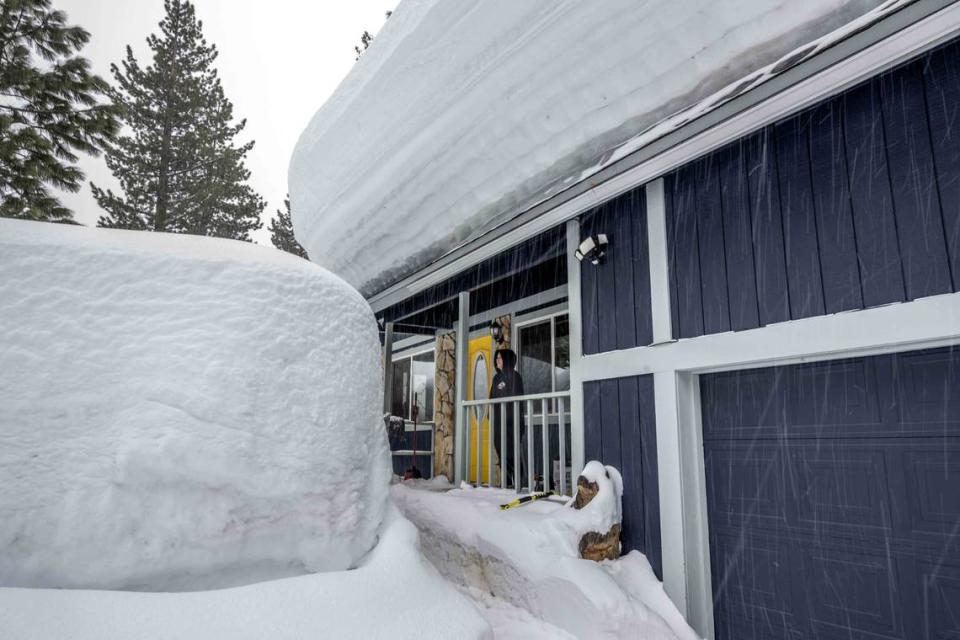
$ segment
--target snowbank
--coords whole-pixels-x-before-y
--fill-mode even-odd
[[[381,541],[360,568],[352,571],[323,573],[216,591],[178,594],[0,588],[0,637],[11,640],[175,640],[309,640],[323,638],[458,640],[490,638],[490,628],[470,602],[443,580],[416,550],[417,530],[392,510]]]
[[[600,3],[565,0],[553,2],[517,2],[510,0],[403,0],[367,51],[302,134],[290,164],[289,182],[295,231],[299,241],[326,266],[366,293],[376,292],[493,225],[594,174],[617,155],[618,147],[636,150],[639,135],[694,104],[705,107],[682,116],[684,121],[716,106],[731,94],[725,88],[794,52],[819,39],[837,30],[831,42],[859,27],[850,23],[883,4],[871,19],[900,7],[906,0],[755,0],[733,3],[693,0],[682,2],[611,0]],[[753,75],[747,86],[754,87],[772,74]]]
[[[387,443],[380,415],[380,349],[373,315],[364,300],[343,281],[311,263],[280,251],[227,240],[74,227],[0,219],[0,512],[0,586],[65,587],[174,591],[239,585],[255,580],[351,567],[374,546],[386,505],[390,473]]]
[[[578,541],[588,531],[606,532],[619,518],[622,483],[616,470],[591,461],[583,473],[599,487],[597,495],[584,509],[578,511],[559,502],[541,500],[520,508],[500,512],[498,505],[512,500],[516,494],[507,490],[475,489],[465,484],[446,493],[424,490],[405,482],[391,487],[391,494],[403,513],[420,529],[423,551],[445,577],[468,588],[496,596],[579,638],[628,638],[693,640],[697,637],[668,598],[644,556],[635,551],[613,562],[597,563],[579,558]]]

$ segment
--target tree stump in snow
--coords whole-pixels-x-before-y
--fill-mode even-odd
[[[588,532],[581,539],[579,543],[579,550],[581,558],[598,562],[604,560],[616,560],[620,555],[620,546],[621,524],[613,525],[607,533]]]
[[[582,474],[577,481],[578,488],[574,504],[574,508],[578,510],[586,506],[598,492],[599,488],[597,483],[588,481]]]
[[[614,523],[606,533],[588,532],[582,536],[579,542],[579,552],[581,558],[595,561],[614,560],[620,556],[621,523]],[[577,481],[578,488],[574,503],[574,508],[581,509],[587,505],[598,493],[599,488],[597,483],[588,481],[582,474]]]

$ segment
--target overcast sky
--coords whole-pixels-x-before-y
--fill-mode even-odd
[[[220,53],[216,64],[227,96],[234,104],[236,117],[248,119],[241,141],[253,139],[257,142],[247,159],[253,187],[269,202],[264,214],[264,229],[253,235],[260,244],[270,244],[266,226],[286,194],[288,161],[300,132],[354,64],[354,50],[364,29],[374,33],[383,25],[386,11],[395,8],[396,0],[194,0],[208,42],[216,44]],[[145,40],[163,18],[163,0],[54,0],[55,7],[66,12],[70,23],[80,25],[92,34],[90,42],[82,51],[99,74],[110,81],[109,65],[120,61],[128,43],[143,65],[151,60]],[[82,158],[80,165],[88,177],[81,192],[63,195],[63,201],[74,210],[78,222],[94,226],[99,214],[87,183],[91,181],[112,187],[116,185],[101,158]]]

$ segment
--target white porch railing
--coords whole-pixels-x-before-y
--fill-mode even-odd
[[[536,482],[538,467],[543,490],[554,489],[567,496],[569,488],[570,455],[568,450],[567,431],[570,424],[570,391],[562,391],[492,399],[461,401],[459,409],[466,429],[465,440],[466,461],[465,478],[479,488],[482,484],[484,455],[483,434],[485,421],[489,426],[486,456],[487,486],[494,486],[495,470],[494,456],[495,429],[499,429],[500,441],[500,486],[505,489],[512,488],[519,493],[525,487],[529,492],[538,489]],[[559,461],[556,488],[550,484],[553,461]],[[513,487],[509,486],[509,474],[504,465],[513,458]],[[550,442],[558,443],[556,459],[551,453]],[[471,468],[475,462],[475,477],[471,478]],[[512,422],[512,429],[508,439],[508,422]],[[541,440],[537,448],[537,433]],[[499,421],[495,417],[495,412],[499,414]]]

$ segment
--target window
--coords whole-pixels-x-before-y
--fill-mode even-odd
[[[418,406],[418,421],[422,423],[433,421],[434,401],[435,366],[434,352],[430,351],[413,357],[412,362],[413,373],[412,378],[413,383],[411,391],[412,395],[412,405]]]
[[[397,359],[392,363],[393,369],[391,414],[409,420],[413,419],[412,406],[418,407],[417,423],[424,423],[433,421],[434,405],[435,361],[433,350],[412,356]]]
[[[569,390],[570,386],[569,369],[569,329],[568,316],[564,314],[530,324],[519,326],[517,348],[519,359],[519,369],[523,379],[525,393],[530,394]]]

